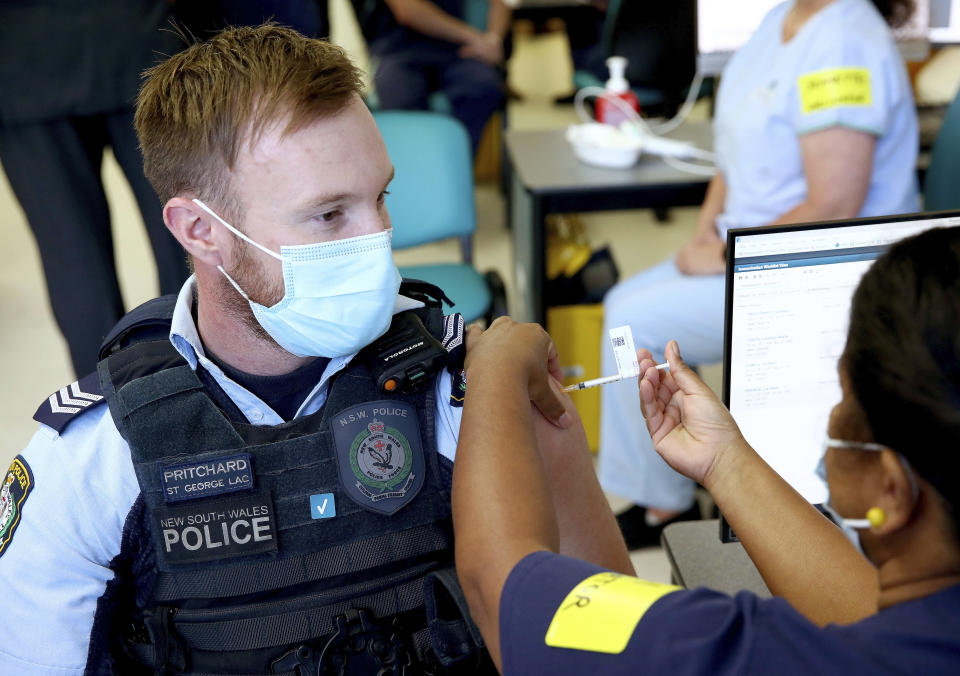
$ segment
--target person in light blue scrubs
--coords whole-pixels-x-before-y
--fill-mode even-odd
[[[715,142],[718,172],[710,182],[693,238],[671,258],[613,287],[604,300],[605,329],[630,324],[636,344],[650,347],[656,360],[661,361],[668,338],[679,340],[691,365],[718,362],[722,355],[726,231],[730,228],[914,212],[919,208],[915,170],[919,136],[908,74],[889,27],[909,19],[912,3],[895,0],[791,0],[773,8],[748,42],[734,55],[724,73],[717,100]],[[602,393],[600,475],[604,489],[628,498],[635,504],[617,517],[630,548],[658,544],[661,527],[673,520],[698,517],[693,482],[671,470],[655,452],[642,420],[636,414],[636,384],[627,381],[606,387]],[[603,373],[617,372],[611,348],[603,346]]]

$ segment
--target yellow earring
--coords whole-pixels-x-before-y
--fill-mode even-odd
[[[869,509],[866,516],[868,521],[872,527],[877,528],[883,525],[886,520],[886,515],[883,509],[878,507],[874,507]]]

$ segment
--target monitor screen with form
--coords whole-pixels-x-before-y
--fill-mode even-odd
[[[854,290],[870,264],[895,241],[933,227],[960,225],[960,213],[944,213],[769,228],[731,230],[728,234],[728,255],[725,324],[724,367],[724,399],[749,444],[786,480],[812,504],[824,502],[827,490],[815,472],[822,450],[829,412],[841,397],[836,365],[845,343],[850,303]]]

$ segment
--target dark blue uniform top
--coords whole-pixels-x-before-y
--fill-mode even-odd
[[[605,571],[596,565],[541,551],[527,556],[512,570],[504,589],[499,610],[503,674],[569,674],[603,676],[622,674],[805,674],[960,674],[960,585],[915,601],[899,604],[852,625],[818,628],[781,599],[762,600],[745,591],[733,597],[704,589],[674,591],[658,598],[641,617],[622,653],[612,654],[548,646],[545,641],[549,625],[572,589],[588,577]]]
[[[460,46],[452,43],[425,35],[411,28],[404,27],[398,23],[392,12],[382,0],[378,0],[372,9],[358,12],[362,30],[367,41],[370,52],[375,55],[395,52],[399,50],[428,49],[443,49],[453,52]],[[453,17],[462,19],[464,15],[463,0],[429,0],[438,8]]]

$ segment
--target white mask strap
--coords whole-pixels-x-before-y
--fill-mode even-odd
[[[278,260],[282,260],[282,256],[276,253],[253,240],[228,223],[218,215],[204,203],[195,197],[192,201],[218,220],[222,224],[231,232],[238,237],[258,248],[262,251]],[[230,281],[233,282],[232,278]]]
[[[910,482],[912,498],[915,504],[919,496],[919,484],[916,476],[911,464],[909,462],[903,455],[898,453],[898,457],[907,475]]]
[[[888,449],[883,445],[871,442],[859,442],[840,440],[826,437],[824,446],[834,448],[844,448],[878,452]]]
[[[857,442],[841,440],[826,437],[824,444],[827,447],[853,449],[878,452],[890,448],[881,444],[870,442]],[[911,489],[912,499],[915,504],[919,494],[919,485],[912,467],[906,458],[900,453],[896,453],[898,459],[907,475]],[[868,529],[873,527],[868,519],[851,519],[841,518],[844,525],[856,529]]]
[[[236,290],[241,296],[249,302],[251,302],[247,295],[224,269],[222,266],[218,265],[217,268],[224,276]]]

